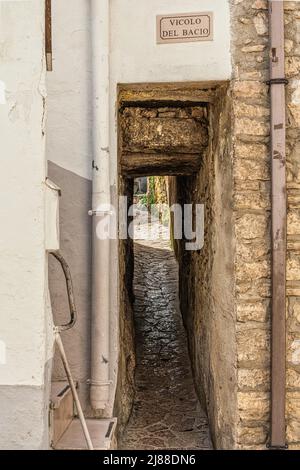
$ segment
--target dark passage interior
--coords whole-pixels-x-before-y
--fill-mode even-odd
[[[210,449],[211,445],[206,414],[202,409],[196,396],[188,351],[187,338],[180,311],[178,292],[178,265],[168,237],[169,230],[166,213],[156,214],[150,225],[146,207],[141,206],[143,210],[137,210],[135,222],[134,259],[134,271],[133,288],[135,301],[133,305],[135,334],[136,367],[135,372],[135,394],[130,418],[119,446],[123,449]],[[158,199],[165,200],[164,187]],[[148,233],[151,227],[153,233]]]
[[[120,445],[123,449],[129,448],[186,449],[211,447],[206,416],[208,415],[211,438],[215,448],[230,448],[234,440],[233,427],[236,405],[234,400],[236,369],[233,275],[234,269],[234,249],[232,229],[233,208],[232,203],[232,177],[230,127],[230,97],[226,83],[202,83],[198,84],[168,84],[120,85],[118,92],[119,110],[118,129],[119,195],[127,197],[127,210],[135,203],[139,205],[135,218],[135,241],[130,236],[119,239],[119,265],[120,287],[119,303],[120,325],[119,331],[120,345],[116,407],[115,413],[118,418]],[[164,238],[167,209],[158,210],[152,224],[152,233],[145,242],[142,236],[148,225],[147,211],[152,203],[175,205],[185,213],[186,204],[193,208],[191,218],[194,232],[195,215],[201,205],[203,212],[203,245],[188,250],[185,229],[179,238],[174,233],[174,212],[169,213],[170,221],[171,242]],[[141,210],[144,196],[138,193],[136,178],[148,177],[146,210]],[[131,212],[124,226],[132,226]],[[148,192],[154,184],[154,196]],[[186,219],[181,218],[181,224],[184,229]],[[166,179],[165,189],[159,186]]]

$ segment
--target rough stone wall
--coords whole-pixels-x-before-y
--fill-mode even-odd
[[[238,412],[236,448],[264,448],[269,435],[270,405],[270,280],[270,168],[269,145],[269,101],[268,86],[264,83],[269,76],[268,39],[268,21],[267,2],[263,0],[232,0],[232,54],[234,73],[232,84],[233,111],[234,119],[232,128],[234,143],[233,151],[234,173],[234,210],[236,245],[235,265],[236,281],[235,295],[236,299],[238,380],[237,404]],[[288,367],[287,382],[287,440],[291,447],[300,448],[300,319],[299,286],[300,274],[299,249],[300,221],[299,164],[298,143],[300,116],[299,84],[300,60],[299,54],[300,8],[299,2],[285,2],[286,72],[290,82],[287,91],[287,172],[288,198],[288,250],[287,273],[287,310],[288,344],[287,363]]]
[[[156,104],[149,102],[145,107],[125,107],[120,109],[120,124],[121,144],[120,163],[122,175],[131,176],[146,176],[193,173],[198,170],[200,156],[207,144],[207,124],[202,106],[178,106],[160,107]]]
[[[232,228],[232,163],[231,159],[230,118],[231,106],[226,87],[219,89],[216,103],[210,107],[210,142],[209,149],[203,157],[200,171],[196,176],[171,178],[169,188],[171,204],[177,202],[182,204],[195,203],[205,204],[205,237],[203,250],[197,251],[185,251],[185,241],[175,243],[175,253],[179,261],[181,310],[188,333],[190,353],[193,367],[197,391],[203,405],[207,410],[214,444],[218,448],[233,448],[235,443],[236,415],[236,363],[234,297],[234,246]]]
[[[121,434],[129,418],[132,408],[134,393],[135,348],[134,335],[133,308],[134,297],[133,290],[133,274],[134,264],[133,241],[129,236],[127,240],[119,240],[119,276],[120,280],[119,293],[120,298],[119,301],[120,306],[119,317],[119,362],[117,388],[115,406],[115,416],[118,416],[118,421],[119,433]],[[128,197],[128,208],[133,202],[133,180],[120,177],[119,186],[120,195]]]

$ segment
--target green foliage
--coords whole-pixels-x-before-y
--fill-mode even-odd
[[[152,205],[156,204],[155,193],[155,178],[154,176],[150,176],[148,179],[148,192],[147,196],[148,202],[148,207],[150,207]]]

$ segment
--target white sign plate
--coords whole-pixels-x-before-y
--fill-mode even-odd
[[[187,13],[171,15],[157,15],[157,44],[172,43],[192,42],[199,41],[213,41],[213,12],[203,12],[201,13]]]

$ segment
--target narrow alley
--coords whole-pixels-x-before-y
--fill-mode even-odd
[[[135,272],[134,281],[135,303],[134,307],[137,363],[135,377],[136,393],[131,417],[119,448],[126,450],[141,449],[211,449],[212,445],[210,439],[206,414],[200,407],[195,391],[188,352],[186,335],[179,309],[178,292],[178,275],[177,264],[173,252],[170,248],[170,241],[162,238],[155,240],[138,240],[147,222],[137,227],[135,234]],[[157,222],[156,233],[164,233],[164,227]]]

